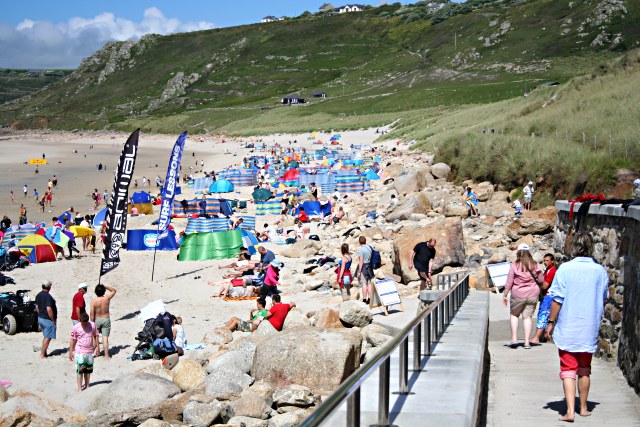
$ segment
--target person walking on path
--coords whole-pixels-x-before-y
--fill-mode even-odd
[[[511,338],[510,346],[515,349],[518,345],[517,335],[520,315],[523,317],[524,337],[524,349],[530,349],[530,338],[532,327],[532,317],[535,310],[540,292],[540,288],[537,283],[543,283],[543,273],[531,256],[529,246],[523,243],[518,246],[516,256],[516,261],[510,267],[503,295],[503,304],[507,307],[508,299],[507,297],[510,293],[510,316]]]
[[[530,341],[530,343],[536,345],[540,343],[547,326],[552,302],[552,296],[547,292],[550,287],[556,272],[555,257],[552,253],[547,253],[544,257],[543,262],[545,266],[544,277],[544,281],[541,288],[541,294],[542,298],[539,306],[535,336]]]
[[[98,344],[98,333],[94,323],[90,322],[88,313],[83,313],[80,317],[79,323],[75,324],[71,332],[69,359],[75,362],[77,378],[77,384],[79,392],[83,391],[83,379],[85,391],[90,385],[90,377],[93,370],[94,361],[93,357],[94,351]]]
[[[15,195],[12,189],[10,192],[10,200],[11,204],[15,204]]]
[[[605,301],[608,297],[608,275],[604,267],[596,263],[592,257],[594,245],[592,236],[584,231],[574,236],[571,253],[573,259],[558,268],[550,290],[553,300],[546,333],[548,340],[552,337],[559,351],[560,363],[560,377],[562,381],[567,408],[567,412],[559,421],[574,422],[575,412],[576,378],[579,395],[580,409],[579,413],[582,417],[591,415],[587,408],[587,402],[590,386],[591,362],[593,354],[596,350]]]
[[[26,183],[23,187],[23,191],[25,199],[28,195],[28,189]]]
[[[524,209],[527,210],[531,210],[532,201],[533,193],[536,191],[533,187],[533,182],[529,181],[527,185],[523,188],[524,198]]]
[[[73,296],[72,305],[72,310],[71,319],[74,325],[80,322],[80,316],[82,313],[86,313],[86,305],[84,297],[85,293],[86,295],[88,285],[83,282],[78,285],[78,289],[77,293]]]
[[[90,320],[95,323],[96,328],[102,337],[104,355],[105,359],[110,359],[108,338],[110,335],[111,328],[110,313],[110,304],[111,300],[115,295],[117,291],[115,288],[107,285],[98,284],[94,291],[97,297],[91,301],[90,308]],[[95,355],[98,356],[100,353],[100,345],[98,340],[96,347]]]
[[[42,282],[42,291],[37,294],[35,300],[38,313],[38,322],[43,334],[43,339],[40,351],[40,358],[44,359],[48,357],[47,351],[52,339],[56,339],[57,311],[56,300],[51,296],[50,291],[53,284],[49,281]]]
[[[358,280],[361,285],[363,302],[370,305],[372,294],[372,280],[374,277],[374,273],[370,263],[373,252],[373,250],[370,246],[366,244],[366,237],[360,235],[359,240],[360,247],[358,254]]]
[[[415,266],[421,281],[420,286],[420,290],[424,290],[428,285],[428,289],[432,290],[432,278],[433,262],[436,255],[436,251],[435,247],[437,242],[435,238],[431,238],[427,241],[418,243],[411,252],[409,262],[409,268],[411,271]]]

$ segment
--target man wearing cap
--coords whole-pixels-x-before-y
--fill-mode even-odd
[[[84,294],[86,294],[88,285],[83,282],[78,285],[78,291],[73,297],[72,304],[72,308],[71,319],[74,325],[80,322],[80,316],[82,313],[86,313],[86,304],[84,298]]]
[[[42,282],[42,291],[37,294],[35,300],[38,313],[38,323],[42,331],[43,335],[40,357],[42,359],[48,357],[47,350],[51,340],[56,338],[57,307],[55,299],[51,296],[50,291],[53,284],[49,281]]]
[[[525,210],[531,210],[531,206],[533,194],[535,191],[533,187],[533,182],[529,181],[527,185],[523,188],[524,198],[524,203],[523,205]]]

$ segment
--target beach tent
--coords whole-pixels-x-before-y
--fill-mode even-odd
[[[294,168],[287,171],[286,171],[280,179],[282,181],[296,181],[298,180],[300,176],[300,172],[299,170]]]
[[[151,203],[152,199],[152,198],[149,193],[148,193],[144,191],[139,191],[132,194],[131,199],[131,203],[136,204]]]
[[[365,179],[370,181],[375,180],[379,180],[380,178],[372,169],[368,169],[363,176],[364,176]]]
[[[178,247],[174,230],[169,230],[167,237],[158,241],[157,238],[157,230],[134,229],[130,230],[127,230],[127,245],[126,249],[129,251],[158,250],[177,250]]]
[[[308,216],[320,216],[321,214],[321,207],[320,202],[316,201],[306,201],[302,203],[302,206]],[[296,214],[300,214],[300,208],[299,206],[296,210]]]
[[[242,234],[240,230],[228,230],[230,231],[219,232],[197,233],[185,235],[181,244],[178,256],[178,261],[200,261],[218,259],[228,259],[233,257],[239,253],[240,248],[243,244]]]
[[[189,218],[185,232],[186,234],[211,232],[218,231],[225,231],[229,230],[231,224],[229,219],[225,218]]]
[[[107,208],[105,207],[94,216],[93,222],[93,226],[96,227],[101,227],[106,218]]]
[[[133,204],[129,203],[128,206],[128,213],[131,213],[132,208],[135,207],[138,209],[138,213],[141,214],[147,215],[151,215],[154,213],[153,208],[153,204],[151,203],[135,203]]]
[[[233,214],[233,210],[231,204],[228,200],[222,199],[220,199],[220,211],[224,216],[229,217]]]
[[[234,185],[228,180],[224,179],[220,179],[212,183],[208,189],[210,193],[224,193],[233,192],[234,190]]]
[[[255,255],[257,252],[257,248],[259,245],[259,241],[255,235],[251,232],[245,229],[241,229],[241,233],[243,242],[243,246],[247,248],[250,255]]]
[[[256,202],[265,201],[272,197],[272,192],[264,188],[259,188],[255,190],[254,190],[252,194],[255,203]]]
[[[256,215],[259,216],[272,214],[270,215],[279,215],[282,210],[282,203],[278,200],[267,200],[269,201],[260,202],[256,203]]]
[[[32,234],[24,238],[18,243],[18,247],[23,254],[29,259],[30,263],[39,263],[56,261],[56,253],[51,243],[44,237],[36,234]]]
[[[58,221],[64,225],[66,222],[74,220],[73,219],[73,215],[68,211],[66,211],[59,215],[58,216]]]

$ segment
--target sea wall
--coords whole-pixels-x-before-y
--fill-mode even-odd
[[[558,219],[554,237],[554,246],[557,251],[564,253],[576,231],[580,218],[579,231],[589,231],[595,239],[594,258],[606,268],[610,277],[609,296],[606,302],[604,315],[601,326],[596,356],[606,360],[616,360],[626,378],[636,391],[640,394],[640,206],[632,206],[626,211],[617,205],[592,205],[584,216],[576,215],[581,205],[575,203],[573,220],[569,220],[570,212],[570,204],[566,201],[557,201]]]

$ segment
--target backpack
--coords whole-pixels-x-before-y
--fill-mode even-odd
[[[381,266],[381,257],[380,253],[373,248],[374,247],[368,246],[371,250],[371,254],[370,265],[373,270],[379,269]]]

